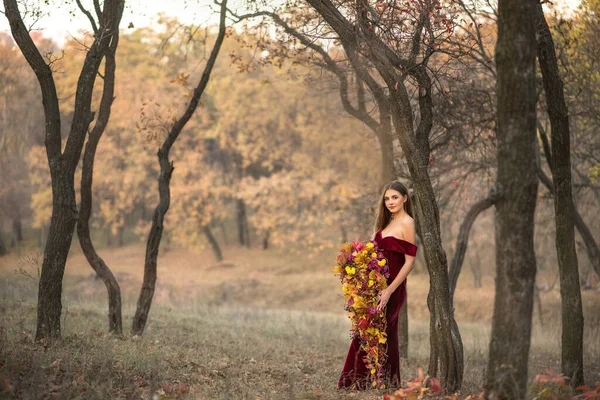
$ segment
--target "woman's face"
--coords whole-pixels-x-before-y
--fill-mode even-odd
[[[385,205],[391,213],[395,213],[399,211],[403,208],[404,203],[406,200],[406,196],[404,196],[398,191],[393,189],[389,189],[385,192],[384,197]]]

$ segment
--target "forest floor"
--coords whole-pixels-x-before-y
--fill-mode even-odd
[[[30,399],[128,399],[147,398],[151,390],[159,393],[161,398],[204,399],[381,399],[383,391],[339,392],[336,384],[349,344],[349,324],[344,312],[339,280],[330,272],[335,262],[334,250],[329,250],[309,257],[273,249],[268,251],[231,246],[225,248],[226,261],[217,264],[209,250],[198,252],[179,249],[162,250],[159,257],[157,288],[148,324],[142,338],[126,333],[122,338],[107,334],[106,290],[101,280],[97,279],[78,248],[74,246],[67,264],[64,281],[62,340],[55,343],[34,343],[39,254],[25,252],[0,258],[0,397]],[[459,281],[455,302],[455,316],[459,325],[464,346],[465,382],[459,397],[481,392],[486,365],[494,297],[493,276],[484,276],[482,288],[474,288],[470,270],[465,270]],[[536,303],[529,367],[530,382],[538,374],[560,370],[560,301],[558,284],[553,289],[541,294],[541,315]],[[416,377],[418,366],[427,369],[429,346],[429,316],[426,305],[429,282],[424,269],[418,266],[408,279],[409,335],[409,358],[402,360],[402,383]],[[143,273],[144,245],[136,244],[100,252],[119,280],[123,298],[124,331],[129,332]],[[600,377],[600,291],[583,291],[585,323],[584,362],[586,383],[594,384]],[[543,271],[538,274],[538,283],[552,285],[556,271]]]

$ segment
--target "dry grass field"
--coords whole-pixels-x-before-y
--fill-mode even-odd
[[[159,259],[157,292],[144,337],[115,337],[106,333],[106,291],[101,281],[96,278],[78,248],[74,246],[65,272],[63,310],[63,340],[53,344],[34,344],[38,254],[24,252],[0,259],[0,397],[31,399],[146,399],[155,390],[162,399],[382,399],[382,392],[338,392],[336,382],[349,344],[347,319],[344,314],[338,279],[330,272],[336,257],[332,249],[309,258],[274,250],[247,249],[229,246],[226,250],[227,261],[216,265],[210,251],[195,252],[179,249],[162,250]],[[465,350],[465,378],[461,396],[481,391],[486,363],[493,299],[493,277],[485,276],[483,288],[474,289],[469,269],[460,278],[455,306]],[[560,369],[560,300],[558,286],[541,295],[542,315],[535,311],[530,364],[530,381],[537,374]],[[403,382],[415,377],[417,368],[428,366],[428,313],[425,304],[429,279],[421,266],[409,278],[410,353],[408,360],[402,360]],[[100,253],[119,279],[124,303],[124,329],[129,330],[142,275],[144,247],[136,244],[116,249],[106,249]],[[600,291],[584,291],[586,383],[592,384],[600,379]],[[555,275],[551,270],[538,276],[539,283],[551,283]]]

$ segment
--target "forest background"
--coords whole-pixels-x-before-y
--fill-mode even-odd
[[[52,211],[52,189],[44,141],[44,114],[38,82],[9,33],[0,33],[0,345],[0,389],[27,399],[57,393],[67,397],[134,397],[158,390],[164,396],[188,398],[338,398],[335,386],[349,340],[339,281],[331,272],[340,242],[371,238],[374,208],[382,185],[390,176],[381,143],[365,123],[348,114],[340,97],[340,80],[298,42],[276,40],[286,33],[263,24],[231,24],[202,100],[170,153],[174,166],[171,184],[171,205],[165,217],[152,310],[143,336],[114,337],[106,332],[106,287],[90,267],[76,239],[72,242],[63,283],[63,343],[41,348],[35,340],[35,318],[40,269]],[[158,202],[156,153],[174,121],[189,102],[217,35],[217,26],[183,24],[176,18],[161,14],[151,27],[121,26],[111,118],[95,156],[91,239],[120,284],[125,325],[131,324],[144,272],[145,243],[150,229],[153,208]],[[456,25],[480,36],[479,54],[465,52],[466,39],[447,38],[429,65],[436,74],[436,103],[428,168],[440,213],[442,239],[449,261],[455,257],[461,227],[474,204],[486,198],[494,185],[496,164],[494,47],[496,38],[494,14],[473,6],[479,13],[475,26],[467,17],[456,19]],[[585,1],[571,13],[563,14],[547,9],[568,104],[572,133],[573,200],[594,238],[600,238],[600,140],[598,135],[600,87],[600,1]],[[480,392],[484,378],[494,298],[495,251],[493,207],[473,217],[463,269],[454,294],[454,315],[462,333],[465,352],[464,394]],[[535,253],[537,268],[529,378],[560,369],[561,316],[552,192],[541,186],[535,215]],[[59,44],[41,31],[31,36],[52,67],[61,105],[64,139],[72,122],[78,73],[94,36],[82,31]],[[409,348],[403,363],[403,382],[414,377],[418,367],[427,367],[429,352],[427,301],[429,278],[421,251],[408,281]],[[598,275],[581,236],[576,237],[585,324],[584,337],[586,383],[600,381],[600,289]],[[390,140],[393,176],[410,185],[409,168],[398,140]],[[544,132],[550,131],[548,117],[543,113],[544,95],[539,95],[539,157],[541,169],[550,173],[544,158]],[[377,107],[355,76],[350,75],[351,101],[362,102],[372,115]],[[339,42],[326,41],[328,54],[340,58]],[[98,109],[102,92],[96,89],[91,108]],[[81,168],[77,169],[74,188],[79,199]],[[380,394],[366,393],[357,398],[376,398]]]

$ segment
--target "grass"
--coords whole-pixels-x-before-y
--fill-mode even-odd
[[[126,334],[121,339],[106,333],[106,291],[101,281],[96,279],[80,253],[75,250],[70,257],[65,274],[63,309],[63,340],[50,344],[34,344],[37,260],[9,256],[0,259],[0,392],[6,378],[17,398],[127,399],[148,398],[150,392],[156,390],[165,398],[202,399],[381,399],[381,392],[337,392],[336,383],[349,345],[348,326],[339,294],[339,281],[330,273],[333,256],[331,251],[316,255],[310,259],[276,250],[229,248],[227,263],[215,264],[209,252],[195,253],[182,250],[162,251],[159,261],[157,290],[146,333],[140,338]],[[465,349],[465,376],[462,394],[479,392],[483,382],[489,340],[493,293],[492,279],[485,280],[483,289],[472,288],[466,271],[459,284],[455,306]],[[556,290],[542,294],[543,326],[535,312],[530,357],[530,378],[549,369],[560,370],[560,298]],[[410,358],[402,361],[403,381],[414,378],[418,367],[426,367],[428,362],[429,338],[428,314],[425,306],[428,284],[426,273],[416,273],[409,277]],[[124,305],[124,329],[129,330],[141,281],[144,249],[141,244],[104,251],[102,255],[118,277],[122,288]],[[585,346],[586,382],[600,381],[600,323],[597,311],[600,304],[600,293],[588,291],[583,293],[586,319]],[[552,276],[538,278],[552,280]]]

